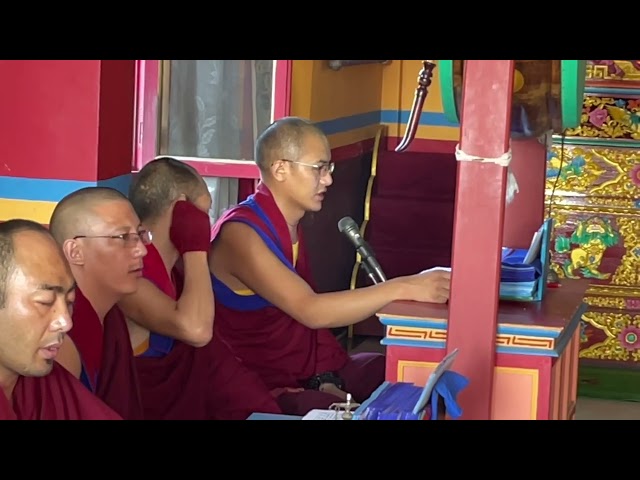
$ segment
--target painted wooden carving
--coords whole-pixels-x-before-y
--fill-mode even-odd
[[[606,144],[586,144],[587,138],[573,138],[577,144],[562,146],[556,143],[550,150],[547,160],[546,202],[551,203],[551,216],[555,219],[551,245],[551,268],[561,278],[588,278],[592,282],[584,301],[590,307],[582,318],[580,357],[585,359],[624,362],[640,362],[640,234],[640,151],[631,145],[627,148],[611,146],[613,139],[600,139]]]
[[[594,139],[609,139],[639,141],[640,139],[640,98],[630,95],[602,96],[588,95],[584,97],[581,119],[581,124],[577,128],[569,129],[564,133],[568,136],[574,136]]]
[[[586,79],[588,85],[597,86],[605,86],[608,84],[611,86],[624,86],[624,84],[633,84],[638,83],[640,86],[640,60],[587,60]]]

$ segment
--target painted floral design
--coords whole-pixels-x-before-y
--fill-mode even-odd
[[[588,115],[589,115],[589,120],[591,124],[599,128],[601,128],[607,119],[608,115],[607,111],[599,108],[591,111]]]
[[[626,307],[627,309],[632,310],[640,310],[640,299],[636,298],[627,298],[625,301]]]
[[[640,346],[640,328],[633,326],[628,326],[622,330],[618,337],[618,339],[623,348],[629,351],[633,351],[637,350]]]
[[[584,101],[580,127],[568,130],[566,135],[596,138],[611,138],[629,140],[640,140],[640,106],[638,99],[591,96],[587,96]]]
[[[587,343],[589,340],[591,336],[591,332],[589,332],[588,327],[589,324],[583,321],[580,321],[580,343]]]
[[[630,176],[632,183],[638,187],[640,187],[640,164],[636,164],[630,171]]]

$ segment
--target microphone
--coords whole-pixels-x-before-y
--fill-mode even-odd
[[[387,279],[375,257],[370,247],[360,234],[359,229],[356,223],[352,218],[347,216],[341,219],[338,223],[338,230],[345,235],[355,247],[357,251],[361,256],[363,261],[362,265],[374,282],[375,283],[379,283],[374,279],[373,271],[383,283]]]

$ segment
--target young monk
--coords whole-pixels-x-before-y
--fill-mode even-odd
[[[350,325],[368,318],[388,303],[397,300],[410,300],[443,303],[449,296],[450,272],[436,271],[393,279],[374,286],[348,291],[316,294],[313,288],[304,241],[299,223],[305,213],[320,211],[326,191],[332,183],[333,165],[328,140],[316,126],[302,119],[291,117],[277,121],[265,130],[257,140],[255,157],[261,173],[261,180],[256,193],[246,201],[226,212],[214,226],[210,265],[216,301],[216,329],[248,367],[257,371],[270,389],[288,389],[277,398],[284,413],[303,415],[313,408],[327,408],[331,403],[342,400],[348,391],[361,403],[384,381],[384,356],[376,354],[360,354],[350,358],[329,329]]]
[[[125,319],[117,304],[123,296],[135,292],[142,274],[143,258],[147,252],[146,247],[151,241],[150,232],[142,228],[139,220],[128,199],[117,190],[99,187],[88,187],[69,194],[57,204],[50,221],[50,229],[55,239],[62,248],[78,287],[73,308],[74,327],[59,352],[58,361],[108,405],[127,420],[143,419],[143,412],[132,351]]]
[[[121,299],[119,305],[127,317],[132,345],[147,419],[244,420],[253,413],[281,413],[278,405],[258,376],[244,368],[218,336],[212,336],[214,317],[214,301],[207,259],[210,237],[210,220],[208,214],[212,202],[206,183],[193,168],[174,159],[165,157],[148,163],[139,173],[130,191],[130,200],[144,225],[154,233],[153,245],[147,247],[148,253],[144,259],[143,277],[136,292]],[[180,258],[183,264],[184,276],[178,274],[174,266]]]
[[[0,224],[0,420],[82,420],[121,419],[118,415],[90,392],[66,370],[54,361],[59,350],[73,324],[69,310],[75,295],[75,283],[67,263],[54,239],[46,228],[39,224],[28,220],[15,219]]]

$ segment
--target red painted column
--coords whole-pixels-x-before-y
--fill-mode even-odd
[[[97,119],[98,142],[97,171],[97,180],[102,181],[125,175],[130,175],[134,167],[135,143],[135,110],[136,88],[136,70],[135,60],[100,60],[99,107],[99,115]]]
[[[460,348],[454,369],[470,379],[469,387],[460,394],[459,402],[464,411],[462,419],[477,420],[490,420],[495,359],[495,348],[501,252],[505,203],[507,168],[494,163],[474,161],[461,161],[458,165],[452,263],[452,290],[449,309],[447,352]],[[483,158],[498,158],[508,151],[509,147],[514,64],[514,60],[466,60],[465,65],[462,104],[460,149],[466,154]]]

